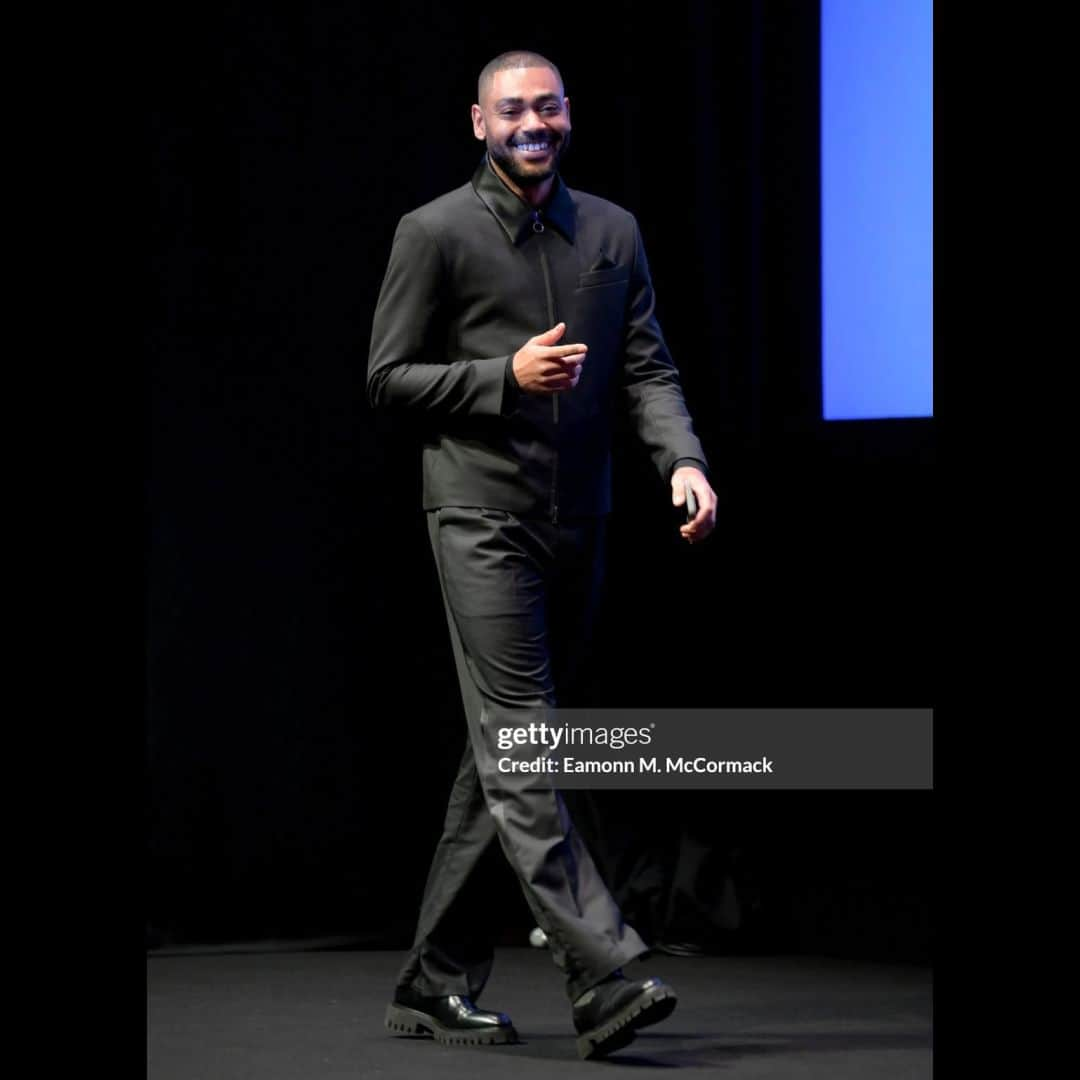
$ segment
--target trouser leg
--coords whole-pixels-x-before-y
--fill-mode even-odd
[[[493,959],[493,944],[487,932],[489,921],[475,916],[483,911],[484,897],[470,886],[478,880],[472,872],[495,837],[495,824],[487,807],[476,770],[471,743],[467,743],[449,800],[442,832],[427,877],[413,945],[396,979],[398,988],[412,987],[425,996],[445,996],[455,994],[476,998],[489,978]]]
[[[588,707],[595,704],[590,695],[592,674],[589,662],[593,632],[598,612],[602,582],[600,573],[593,572],[588,552],[582,552],[580,557],[563,561],[551,589],[551,624],[560,630],[552,635],[552,664],[559,705],[564,708]],[[617,889],[618,879],[612,875],[610,831],[600,804],[599,793],[589,789],[569,789],[562,793],[575,827],[585,843],[606,884],[621,907],[621,901]],[[603,518],[595,540],[599,546],[603,543]],[[634,920],[635,929],[642,930]]]
[[[485,897],[475,895],[470,886],[476,880],[472,873],[497,833],[479,781],[471,742],[468,737],[448,804],[441,835],[426,879],[414,943],[397,977],[398,988],[411,986],[426,996],[462,995],[477,998],[490,975],[494,946],[488,933],[491,921],[483,917]],[[483,704],[474,683],[467,680],[460,682],[466,717],[479,712]],[[449,616],[452,653],[460,675],[464,662],[460,639]],[[428,513],[429,531],[436,515]],[[446,597],[440,574],[440,585],[445,607]]]
[[[606,519],[601,517],[593,521],[571,525],[562,529],[551,528],[557,546],[555,563],[548,581],[548,635],[552,674],[559,706],[563,708],[582,707],[592,703],[587,697],[590,689],[592,640],[600,605],[603,577]]]
[[[448,507],[427,517],[444,598],[479,787],[500,843],[518,878],[534,918],[547,934],[553,958],[566,975],[567,994],[572,998],[646,950],[643,941],[623,920],[548,775],[501,772],[495,737],[498,730],[548,718],[556,700],[549,645],[549,590],[557,564],[573,563],[579,554],[599,555],[587,528],[566,528],[525,521],[501,512]],[[440,903],[448,911],[483,850],[481,825],[475,824],[473,836],[460,835],[448,816],[443,864],[465,868],[465,874],[446,874],[433,867],[423,905],[430,917]],[[425,946],[418,932],[419,986],[456,983],[424,965]],[[475,967],[466,969],[473,986],[487,976]],[[470,821],[480,816],[473,800]],[[428,899],[438,892],[443,898],[437,903]],[[486,917],[482,909],[475,912],[476,920]]]

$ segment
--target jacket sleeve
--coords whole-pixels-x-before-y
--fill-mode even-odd
[[[635,254],[629,287],[627,326],[624,346],[623,389],[632,425],[646,446],[664,482],[669,480],[676,466],[696,464],[706,473],[707,461],[693,428],[683,395],[678,373],[663,337],[655,312],[655,297],[640,231],[635,220]]]
[[[373,408],[418,410],[442,416],[501,415],[506,397],[508,356],[460,360],[447,363],[442,352],[444,345],[439,329],[443,324],[446,282],[441,255],[433,237],[408,214],[399,221],[374,315],[367,374],[367,395]]]

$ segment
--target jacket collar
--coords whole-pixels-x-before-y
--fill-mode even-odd
[[[506,186],[494,171],[486,151],[472,178],[473,189],[503,227],[512,243],[518,244],[533,233],[534,210]],[[539,220],[553,226],[573,244],[575,235],[575,208],[569,192],[560,176],[556,175],[551,194],[545,204],[539,208]]]

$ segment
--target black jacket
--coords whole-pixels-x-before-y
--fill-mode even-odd
[[[642,241],[633,215],[608,201],[566,187],[558,177],[546,206],[536,212],[506,187],[484,157],[471,182],[403,216],[398,226],[374,316],[367,385],[373,407],[419,411],[424,416],[423,501],[425,509],[449,505],[484,506],[526,515],[587,516],[609,512],[613,409],[624,406],[666,482],[677,464],[707,465],[684,402],[678,377],[654,313],[654,296]],[[513,379],[512,356],[526,341],[562,321],[567,324],[561,344],[586,343],[588,351],[577,388],[552,395],[524,394]]]

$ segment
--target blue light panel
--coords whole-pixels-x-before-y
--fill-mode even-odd
[[[822,320],[823,411],[826,420],[932,416],[933,389],[932,0],[821,0]]]

